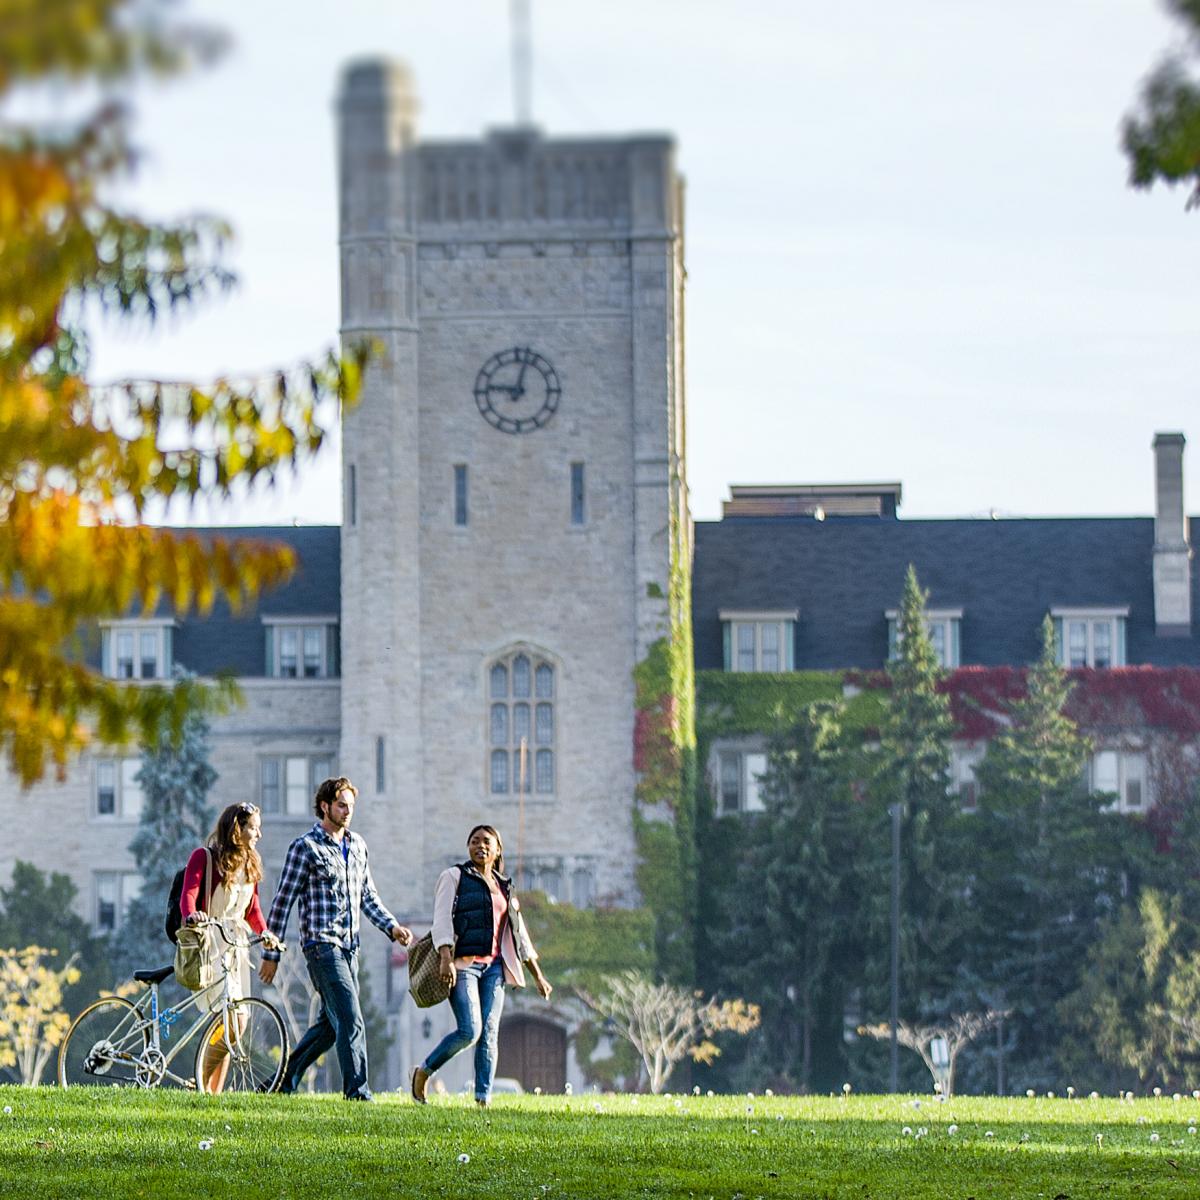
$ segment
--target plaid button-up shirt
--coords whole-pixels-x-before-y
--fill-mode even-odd
[[[343,835],[349,845],[349,856],[344,858],[341,845],[317,822],[307,833],[293,841],[289,847],[267,924],[272,933],[283,940],[293,904],[299,901],[300,943],[329,942],[347,949],[356,948],[359,941],[359,907],[373,923],[387,934],[398,923],[380,900],[370,872],[366,842],[362,837],[348,830]],[[264,948],[263,958],[277,961],[280,953]]]

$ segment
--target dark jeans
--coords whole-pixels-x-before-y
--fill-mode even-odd
[[[457,1025],[429,1054],[423,1065],[425,1070],[432,1074],[463,1049],[474,1043],[475,1098],[484,1102],[489,1101],[498,1058],[498,1033],[504,1000],[504,975],[502,961],[498,957],[488,966],[474,964],[458,968],[456,981],[449,998]]]
[[[321,1001],[319,1016],[290,1054],[284,1079],[279,1090],[286,1093],[295,1091],[301,1077],[307,1068],[334,1044],[343,1080],[343,1091],[346,1099],[370,1099],[365,1026],[358,995],[358,965],[357,950],[346,950],[331,943],[318,942],[304,947],[304,954],[310,979]]]

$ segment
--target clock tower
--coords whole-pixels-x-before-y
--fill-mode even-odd
[[[359,403],[343,420],[344,517],[341,560],[342,728],[340,769],[361,789],[356,824],[368,838],[379,891],[402,919],[428,922],[437,873],[462,857],[471,826],[492,823],[504,837],[507,867],[522,883],[573,904],[636,904],[633,804],[634,667],[666,629],[673,532],[687,525],[684,466],[682,186],[669,137],[549,139],[531,127],[495,131],[476,141],[419,142],[411,80],[397,64],[371,61],[349,67],[340,92],[340,226],[343,338],[372,337],[379,347]],[[367,933],[362,952],[371,971],[386,953]]]

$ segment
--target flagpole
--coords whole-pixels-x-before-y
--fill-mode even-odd
[[[523,735],[520,740],[519,753],[518,786],[518,827],[517,850],[517,865],[516,878],[518,887],[523,887],[524,802],[527,774],[528,740]]]

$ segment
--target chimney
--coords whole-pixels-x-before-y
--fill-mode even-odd
[[[1153,441],[1156,463],[1156,506],[1153,572],[1156,633],[1160,636],[1191,636],[1191,556],[1187,519],[1184,514],[1182,461],[1185,439],[1182,433],[1158,433]]]

